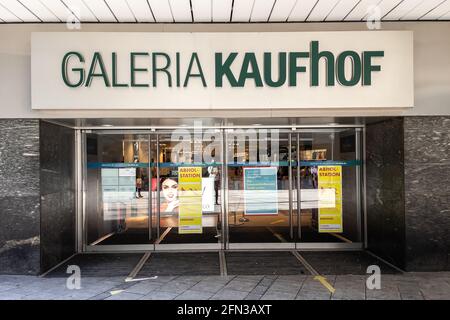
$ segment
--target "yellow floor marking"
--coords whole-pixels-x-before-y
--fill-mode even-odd
[[[115,291],[110,291],[110,293],[111,295],[115,295],[120,293],[124,291],[125,290],[113,290]]]
[[[317,280],[326,288],[332,293],[336,292],[335,291],[335,288],[327,281],[325,277],[321,276],[316,276],[315,275],[314,280]]]
[[[284,222],[286,220],[282,219],[281,219],[274,221],[269,224],[272,225]]]

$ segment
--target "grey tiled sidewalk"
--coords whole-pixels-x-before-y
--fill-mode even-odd
[[[249,300],[295,299],[299,300],[322,299],[350,299],[354,300],[375,299],[403,299],[407,300],[450,299],[450,271],[439,273],[420,273],[390,274],[382,275],[381,282],[382,290],[368,290],[365,285],[366,275],[333,275],[325,276],[327,280],[336,290],[333,294],[323,285],[312,276],[306,275],[266,276],[262,275],[220,276],[161,276],[156,278],[139,281],[125,282],[123,277],[85,277],[81,279],[81,290],[70,290],[66,288],[66,278],[62,277],[52,278],[43,278],[31,276],[18,276],[0,275],[0,300],[23,299],[27,300],[38,299],[68,299],[123,300],[130,299],[134,300],[175,299],[196,299],[200,300],[211,299]]]

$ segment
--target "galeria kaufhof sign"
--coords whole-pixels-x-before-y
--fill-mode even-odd
[[[343,86],[372,85],[372,72],[381,71],[380,61],[375,65],[372,59],[384,57],[384,51],[365,51],[361,53],[349,50],[343,52],[335,57],[331,51],[319,51],[319,41],[311,41],[309,52],[280,52],[276,53],[264,52],[261,58],[253,52],[241,52],[242,60],[237,67],[240,73],[234,75],[233,66],[240,53],[236,52],[226,53],[214,52],[214,80],[211,86],[222,87],[227,84],[232,87],[245,87],[248,81],[256,87],[280,87],[285,85],[292,86],[302,85],[319,86],[319,65],[323,58],[325,66],[326,86],[333,86],[337,83]],[[129,56],[123,57],[129,65],[129,72],[122,76],[122,80],[118,80],[118,57],[117,52],[110,52],[110,63],[106,63],[102,53],[97,51],[88,57],[77,51],[69,51],[62,57],[61,76],[65,84],[70,87],[91,86],[93,81],[99,81],[107,87],[158,87],[158,75],[162,75],[163,79],[159,81],[159,86],[174,87],[188,87],[190,81],[200,81],[203,88],[208,86],[198,52],[192,52],[189,57],[189,62],[187,66],[181,66],[181,55],[179,51],[173,55],[163,52],[130,52]],[[138,83],[135,76],[141,72],[146,74],[147,83]],[[308,65],[310,77],[304,76],[298,80],[298,74],[307,72]],[[346,68],[351,70],[346,74]],[[306,60],[300,65],[302,59]],[[181,73],[182,68],[185,72]]]
[[[32,34],[32,108],[39,109],[221,109],[252,108],[320,108],[413,107],[413,41],[411,32],[378,31],[358,32],[218,33],[40,33]]]

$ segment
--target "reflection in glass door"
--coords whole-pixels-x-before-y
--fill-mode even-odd
[[[295,227],[296,216],[293,212],[292,200],[292,154],[293,148],[291,134],[274,129],[270,130],[262,129],[249,129],[245,130],[230,130],[226,133],[227,163],[227,178],[228,182],[227,201],[228,248],[233,249],[258,248],[294,248],[296,236]]]
[[[190,130],[180,128],[172,131],[161,131],[154,133],[107,130],[85,132],[84,213],[84,243],[89,250],[127,250],[240,249],[281,249],[361,247],[362,238],[361,197],[361,128],[327,128],[286,130],[254,128],[236,129]]]
[[[361,149],[359,129],[341,128],[343,129],[325,129],[303,130],[297,134],[300,163],[298,172],[301,191],[299,195],[301,205],[298,247],[312,247],[307,244],[318,244],[317,247],[328,247],[332,244],[339,244],[334,247],[343,247],[360,246],[361,241],[361,186],[360,181],[361,169],[360,157]]]
[[[222,171],[223,161],[221,156],[222,142],[221,132],[219,130],[212,132],[194,132],[186,130],[175,131],[165,134],[158,134],[156,144],[157,182],[152,188],[155,192],[156,206],[155,210],[157,239],[155,243],[156,249],[171,249],[190,248],[220,249],[222,245],[222,207],[223,203],[222,182]]]
[[[152,242],[152,235],[149,231],[149,226],[151,222],[149,218],[149,188],[150,182],[149,159],[149,135],[128,133],[114,134],[108,132],[86,133],[86,163],[85,186],[86,190],[85,211],[85,243],[89,246],[98,246],[140,244],[148,244]]]

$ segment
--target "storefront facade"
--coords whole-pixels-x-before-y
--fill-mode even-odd
[[[405,23],[385,23],[383,31],[366,31],[365,24],[191,25],[86,25],[77,33],[56,25],[5,25],[0,28],[1,37],[2,95],[2,213],[3,218],[0,272],[41,274],[77,252],[105,252],[214,250],[367,250],[404,270],[449,270],[448,162],[450,115],[448,42],[443,37],[450,23]]]

